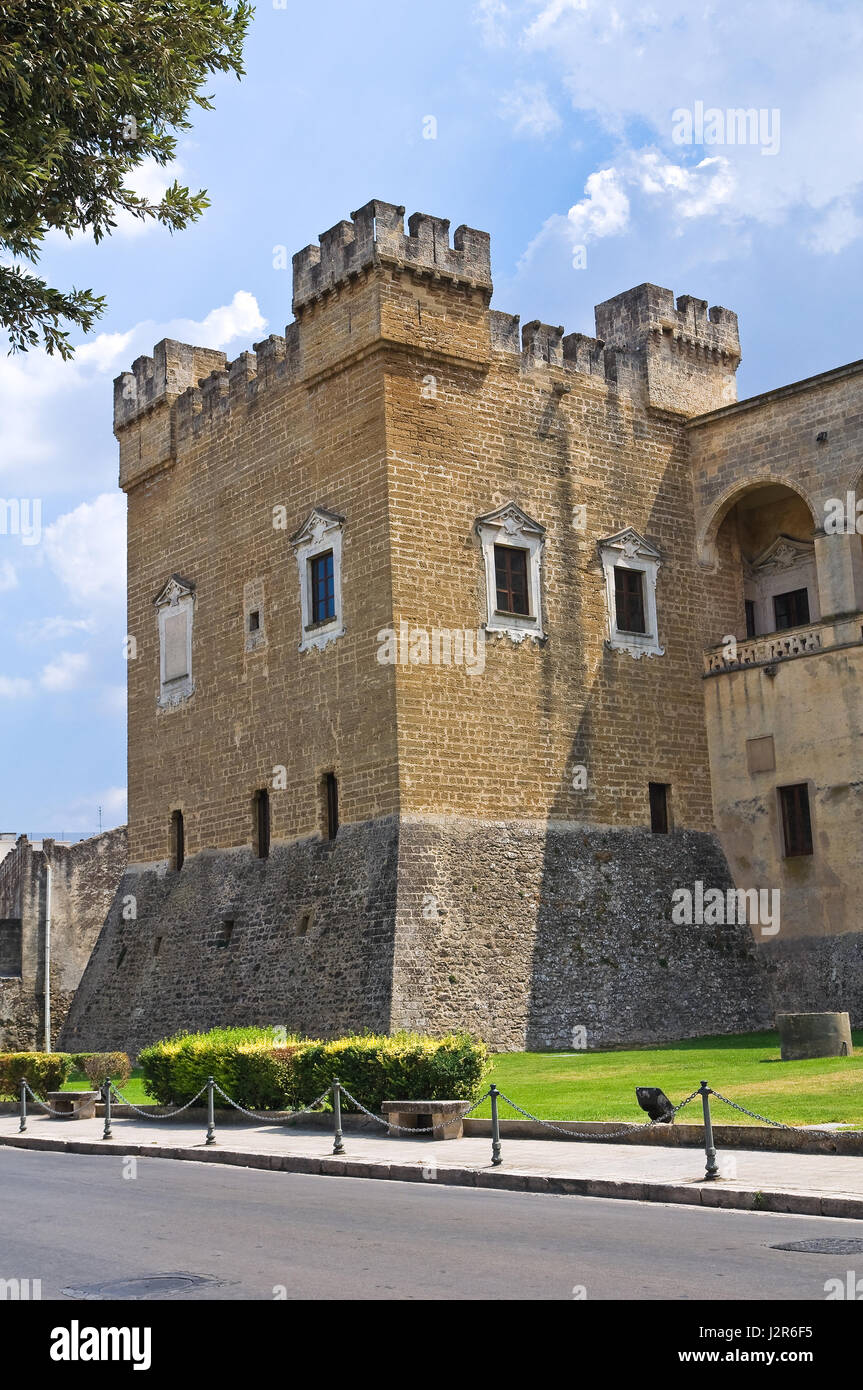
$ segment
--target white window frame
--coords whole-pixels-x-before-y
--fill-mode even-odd
[[[160,685],[157,704],[161,708],[171,708],[183,703],[193,695],[196,687],[192,672],[192,647],[195,601],[195,585],[178,575],[172,575],[168,582],[155,601],[157,612],[159,639]],[[170,680],[166,679],[166,622],[169,617],[176,616],[182,612],[186,613],[186,674]]]
[[[315,649],[322,649],[330,642],[345,634],[342,605],[342,543],[345,518],[323,508],[314,508],[303,525],[291,539],[297,560],[300,592],[301,628],[300,652]],[[333,555],[334,593],[334,616],[325,622],[312,623],[311,582],[311,560],[331,550]]]
[[[503,633],[518,643],[529,637],[544,638],[542,603],[542,564],[545,528],[529,516],[515,502],[511,502],[477,519],[475,529],[481,544],[485,581],[486,607],[485,630],[491,633]],[[499,612],[496,607],[497,586],[494,551],[496,546],[508,546],[528,552],[527,567],[529,615],[522,615]]]
[[[659,641],[656,596],[657,575],[662,562],[660,552],[632,527],[627,527],[614,535],[598,542],[605,583],[607,627],[608,633],[606,644],[612,649],[628,652],[635,660],[644,656],[662,656],[666,651]],[[646,632],[642,634],[623,631],[617,625],[615,574],[617,567],[643,573],[643,595]]]

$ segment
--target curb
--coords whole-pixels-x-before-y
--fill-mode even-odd
[[[216,1146],[179,1147],[163,1146],[155,1153],[152,1145],[111,1141],[77,1141],[14,1135],[0,1137],[0,1145],[13,1148],[104,1156],[130,1156],[220,1164],[272,1171],[416,1182],[557,1195],[584,1196],[815,1216],[863,1219],[863,1197],[822,1195],[817,1193],[782,1190],[768,1191],[725,1187],[699,1179],[687,1184],[553,1176],[488,1167],[476,1169],[437,1164],[435,1180],[423,1178],[424,1162],[383,1162],[337,1157],[302,1155],[258,1154]]]

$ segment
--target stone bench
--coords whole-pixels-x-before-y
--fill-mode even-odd
[[[396,1137],[409,1137],[392,1127],[396,1125],[415,1131],[418,1136],[434,1139],[458,1139],[463,1137],[463,1114],[470,1102],[462,1101],[430,1100],[409,1101],[385,1101],[382,1105],[382,1112],[390,1123],[389,1134]],[[444,1126],[433,1131],[433,1126]]]
[[[47,1094],[47,1101],[55,1110],[59,1110],[70,1119],[91,1119],[96,1117],[96,1103],[101,1097],[101,1091],[61,1091]]]

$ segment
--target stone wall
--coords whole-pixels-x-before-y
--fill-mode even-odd
[[[47,839],[36,847],[22,835],[0,864],[0,917],[12,918],[20,924],[20,978],[0,980],[0,1050],[21,1050],[44,1047],[45,970],[44,966],[47,865],[51,865],[51,1020],[52,1042],[57,1038],[126,865],[126,830],[122,827],[71,845]]]
[[[267,1024],[313,1035],[332,1036],[365,1028],[386,1029],[389,1024],[398,834],[395,818],[384,818],[374,823],[344,826],[334,842],[315,838],[275,847],[269,860],[260,860],[246,850],[201,853],[188,860],[181,871],[133,868],[124,876],[61,1035],[60,1045],[69,1051],[121,1048],[135,1054],[143,1045],[179,1031],[231,1024]]]
[[[729,888],[732,881],[714,836],[698,832],[654,833],[563,824],[495,823],[439,818],[404,823],[400,836],[399,905],[394,972],[393,1022],[434,1031],[468,1025],[499,1049],[564,1049],[656,1041],[769,1026],[770,1010],[764,977],[748,927],[676,926],[671,920],[673,888],[700,881]]]

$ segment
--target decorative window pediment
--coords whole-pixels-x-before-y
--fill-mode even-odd
[[[298,565],[301,607],[301,632],[300,651],[323,647],[345,632],[342,614],[342,543],[345,517],[321,507],[315,507],[291,539]]]
[[[486,599],[486,631],[505,633],[517,642],[531,636],[543,637],[541,581],[542,553],[546,529],[512,501],[477,519],[475,529],[480,540],[483,556]]]
[[[664,648],[659,644],[656,604],[656,580],[661,561],[660,551],[631,527],[626,527],[614,535],[599,541],[598,546],[605,582],[608,635],[606,644],[613,649],[626,651],[636,659],[646,655],[664,655]]]
[[[800,564],[815,563],[815,550],[813,541],[799,540],[780,533],[766,549],[746,566],[747,572],[754,578],[758,578],[767,573],[789,570]]]
[[[194,693],[195,685],[192,673],[192,638],[195,598],[195,584],[174,573],[154,601],[157,612],[160,658],[160,685],[158,705],[164,709],[184,703]]]

